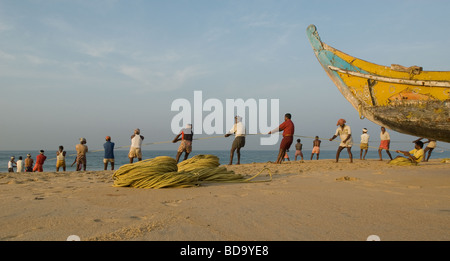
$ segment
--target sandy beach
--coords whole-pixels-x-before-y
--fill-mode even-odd
[[[441,240],[450,240],[450,164],[434,159],[416,166],[391,166],[385,161],[371,160],[350,162],[344,157],[339,163],[329,160],[287,162],[281,165],[269,163],[259,163],[228,166],[236,173],[252,176],[268,167],[273,175],[271,182],[245,183],[218,183],[189,188],[159,189],[113,188],[112,171],[17,173],[0,173],[1,206],[0,215],[0,241],[65,241],[69,235],[78,235],[82,241],[134,241],[141,240],[164,241],[307,241],[365,241],[369,235],[378,235],[382,241]],[[266,169],[256,180],[269,179]]]

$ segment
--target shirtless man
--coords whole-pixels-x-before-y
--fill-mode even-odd
[[[31,154],[27,154],[27,158],[25,160],[25,172],[33,172],[33,165],[34,161],[31,157]]]
[[[295,145],[296,149],[295,156],[295,161],[297,161],[297,157],[300,156],[302,161],[303,161],[303,157],[302,148],[303,144],[301,143],[301,139],[297,139],[297,144]]]
[[[83,170],[86,171],[86,162],[87,164],[86,153],[88,152],[88,148],[86,144],[86,139],[84,138],[80,138],[80,144],[77,144],[76,146],[77,156],[72,166],[76,163],[77,163],[77,165],[76,170],[79,171],[81,170],[81,165],[83,166]]]
[[[320,152],[320,147],[321,141],[318,136],[315,136],[315,140],[313,142],[313,147],[311,155],[311,160],[313,159],[313,155],[316,154],[316,158],[318,161]]]

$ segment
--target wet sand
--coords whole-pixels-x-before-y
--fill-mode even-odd
[[[258,163],[228,166],[231,171],[251,177],[267,167],[273,175],[272,181],[251,183],[218,183],[189,188],[153,189],[119,188],[113,186],[112,171],[20,173],[0,173],[1,200],[0,205],[0,240],[13,241],[48,240],[65,241],[69,235],[78,235],[81,240],[120,241],[152,240],[157,241],[323,241],[365,241],[369,235],[376,235],[387,241],[433,240],[444,241],[450,240],[450,164],[435,159],[416,166],[391,166],[385,161],[369,160],[350,163],[343,157],[339,163],[329,160],[288,162],[278,165],[271,163]],[[269,178],[267,168],[254,180],[265,180]]]

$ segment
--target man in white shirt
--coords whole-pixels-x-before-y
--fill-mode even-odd
[[[347,148],[351,164],[353,160],[351,149],[353,143],[350,126],[346,125],[346,121],[343,119],[339,119],[337,123],[338,128],[337,129],[335,135],[331,138],[328,140],[330,141],[334,140],[337,136],[340,136],[341,142],[337,151],[336,156],[336,164],[339,160],[340,152],[345,148]]]
[[[385,149],[386,151],[386,152],[391,160],[393,159],[391,154],[389,150],[390,146],[390,136],[388,132],[386,131],[385,127],[381,127],[380,138],[380,145],[378,151],[380,159],[381,162],[382,160],[382,150]]]
[[[19,156],[19,160],[16,162],[17,166],[17,172],[23,172],[24,170],[24,163],[22,159],[22,156]]]
[[[237,165],[241,164],[240,163],[240,149],[245,146],[245,126],[242,122],[242,117],[238,116],[235,116],[235,123],[230,131],[225,134],[225,137],[229,137],[230,135],[235,134],[235,139],[234,139],[230,153],[230,160],[229,165],[232,165],[232,163],[234,155],[234,151],[238,152],[237,153],[237,160],[238,158]]]
[[[364,133],[361,135],[360,150],[360,160],[365,160],[365,156],[366,156],[368,150],[368,146],[369,140],[370,135],[367,132],[369,131],[365,128],[363,128],[362,132]],[[363,157],[363,151],[365,151]]]
[[[144,138],[141,134],[140,136],[140,129],[136,129],[135,128],[134,133],[131,137],[131,143],[130,150],[128,155],[130,162],[130,164],[133,163],[133,159],[138,157],[138,161],[141,161],[142,159],[141,145]]]

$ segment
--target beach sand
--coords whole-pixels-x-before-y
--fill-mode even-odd
[[[351,164],[348,159],[342,157],[339,163],[329,160],[287,162],[281,165],[269,163],[255,163],[227,167],[237,173],[252,176],[267,167],[273,174],[273,181],[254,183],[218,183],[189,188],[153,189],[120,188],[112,186],[112,171],[18,173],[0,173],[1,206],[0,211],[0,240],[16,241],[43,240],[65,241],[69,235],[78,235],[82,241],[96,240],[107,241],[113,240],[192,241],[326,241],[331,240],[344,241],[365,241],[369,235],[376,235],[387,241],[436,240],[450,240],[450,164],[442,163],[437,159],[414,166],[389,166],[386,161],[368,160],[364,161],[356,160]],[[269,179],[266,169],[255,180]]]

